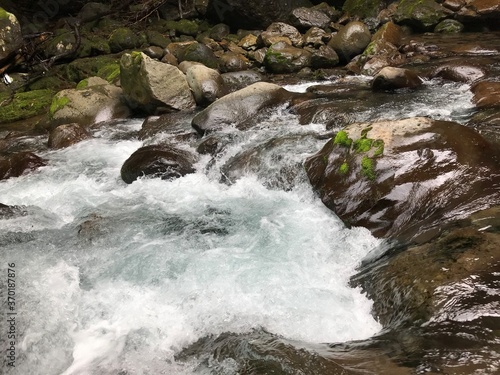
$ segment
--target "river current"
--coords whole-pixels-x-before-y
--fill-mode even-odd
[[[245,132],[227,129],[232,141],[220,157],[203,156],[196,166],[196,173],[175,180],[141,179],[128,186],[120,179],[120,169],[124,161],[144,143],[133,137],[144,121],[139,119],[103,127],[94,133],[94,138],[65,149],[40,153],[49,164],[34,173],[0,182],[0,203],[21,207],[23,215],[0,219],[0,252],[2,279],[8,263],[15,263],[17,324],[16,365],[8,374],[73,375],[96,374],[237,374],[239,368],[234,362],[214,360],[203,366],[197,357],[179,359],[177,355],[186,347],[205,337],[228,332],[242,334],[260,330],[300,343],[328,343],[367,339],[380,331],[381,327],[370,314],[371,302],[358,290],[348,286],[349,279],[363,258],[382,243],[363,228],[348,228],[313,194],[302,167],[289,182],[275,181],[279,171],[290,165],[299,165],[326,142],[320,135],[325,132],[323,124],[299,125],[297,118],[281,107],[255,128]],[[357,109],[356,121],[425,115],[441,119],[461,120],[472,106],[468,85],[428,82],[425,89],[413,96]],[[297,139],[267,154],[258,170],[243,171],[232,184],[220,180],[222,167],[240,153],[284,137]],[[301,85],[286,87],[297,92],[306,88]],[[0,340],[3,354],[8,343]]]

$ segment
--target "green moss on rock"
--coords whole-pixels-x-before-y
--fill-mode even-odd
[[[70,101],[71,100],[67,97],[63,96],[59,97],[57,95],[53,98],[51,106],[50,104],[49,116],[52,117],[58,111],[65,107]]]
[[[375,161],[371,158],[364,156],[361,161],[361,172],[364,176],[370,180],[374,180],[376,178],[375,169]]]
[[[77,84],[76,89],[84,89],[88,87],[88,79],[85,79],[81,81]]]
[[[361,138],[357,140],[355,140],[353,146],[355,151],[359,153],[362,153],[367,152],[372,148],[373,140],[374,139],[366,138]]]
[[[114,64],[110,64],[103,67],[97,72],[97,76],[106,80],[111,83],[115,82],[119,79],[120,75],[120,65],[117,63],[112,63]]]
[[[378,13],[382,7],[385,3],[380,0],[346,0],[342,8],[344,12],[348,13],[351,16],[356,16],[361,18],[365,18],[376,17]]]
[[[384,150],[384,146],[385,144],[383,140],[379,139],[378,139],[374,141],[372,146],[376,149],[375,150],[373,156],[376,157],[383,155]]]
[[[178,21],[167,21],[165,24],[166,28],[171,30],[175,30],[177,34],[181,34],[193,36],[196,36],[199,30],[199,26],[198,25],[195,21],[191,21],[186,19],[182,19]]]
[[[336,135],[333,141],[334,144],[349,148],[351,147],[353,141],[352,140],[345,131],[341,130]]]
[[[339,173],[342,174],[347,174],[349,170],[349,166],[347,162],[343,162],[339,168]]]
[[[16,94],[15,93],[13,100],[9,101],[10,95],[8,94],[0,94],[0,104],[0,123],[6,123],[30,118],[40,114],[46,113],[47,110],[52,100],[54,93],[52,90],[35,90]]]
[[[9,13],[2,8],[0,6],[0,19],[5,19],[9,18]]]

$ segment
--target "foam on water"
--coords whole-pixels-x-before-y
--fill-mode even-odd
[[[378,243],[367,230],[356,228],[349,230],[304,186],[288,192],[268,189],[254,176],[244,177],[229,187],[200,172],[173,181],[139,180],[128,186],[121,181],[119,171],[123,162],[141,143],[137,141],[113,141],[100,138],[83,142],[69,149],[48,152],[49,165],[35,173],[0,183],[0,195],[4,204],[28,206],[26,217],[0,220],[2,233],[21,233],[14,243],[0,242],[2,258],[15,263],[18,270],[18,325],[20,332],[19,354],[13,374],[115,374],[121,371],[130,374],[192,374],[197,363],[178,363],[173,356],[184,347],[204,336],[228,331],[240,333],[260,327],[290,339],[312,342],[331,342],[368,338],[381,328],[370,315],[371,303],[360,292],[347,286],[348,279],[361,258]]]

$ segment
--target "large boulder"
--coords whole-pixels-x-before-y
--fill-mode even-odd
[[[110,35],[109,40],[109,44],[110,48],[113,53],[119,52],[128,49],[133,49],[138,47],[142,44],[142,40],[139,38],[135,32],[128,28],[118,28]]]
[[[398,7],[393,17],[396,22],[414,27],[420,30],[430,31],[442,20],[450,13],[448,10],[433,0],[401,0],[398,5]]]
[[[264,77],[261,73],[251,70],[246,70],[242,71],[239,71],[224,73],[221,75],[224,82],[229,92],[233,92],[239,90],[252,84],[257,82],[264,81]]]
[[[479,134],[470,128],[451,122],[437,121],[426,118],[412,118],[403,120],[353,124],[348,126],[327,143],[322,150],[307,160],[305,166],[310,181],[326,206],[335,211],[340,218],[350,225],[365,226],[376,236],[413,240],[429,235],[435,228],[448,220],[455,219],[499,201],[498,188],[500,181],[500,158],[498,150]]]
[[[186,76],[188,84],[192,91],[197,104],[202,105],[213,103],[218,98],[222,97],[225,93],[224,81],[221,76],[217,71],[201,65],[193,65],[186,71]]]
[[[20,25],[15,15],[6,11],[0,7],[0,62],[7,59],[19,49],[23,41]]]
[[[308,0],[272,0],[264,2],[257,0],[210,0],[207,11],[207,15],[214,23],[223,22],[236,29],[240,28],[252,30],[253,29],[264,29],[273,22],[278,21],[286,21],[291,11],[296,8],[302,6],[311,6]]]
[[[132,105],[138,106],[149,112],[153,112],[160,107],[166,107],[170,109],[180,110],[195,107],[195,102],[185,76],[177,67],[156,61],[141,53],[135,52],[131,54],[124,54],[120,60],[121,80],[121,84],[124,94]]]
[[[375,18],[382,9],[387,5],[388,1],[384,0],[370,0],[366,1],[354,0],[346,0],[343,5],[342,9],[351,16],[355,16],[363,19],[366,18]]]
[[[89,125],[97,122],[106,121],[115,118],[123,118],[129,116],[129,110],[124,101],[122,89],[110,84],[105,80],[98,77],[91,77],[79,83],[76,89],[68,89],[58,92],[54,97],[51,104],[49,114],[50,119],[53,126],[71,123],[78,123],[82,125]]]
[[[0,180],[4,180],[13,177],[18,177],[28,172],[38,169],[38,168],[46,165],[46,161],[34,154],[30,152],[19,152],[15,153],[1,154],[0,157]]]
[[[371,34],[367,25],[358,21],[353,21],[344,26],[338,33],[333,36],[328,45],[334,49],[343,62],[348,62],[355,56],[361,54],[371,41]]]
[[[121,176],[124,182],[130,184],[140,177],[146,177],[166,179],[174,179],[195,171],[193,166],[196,161],[196,157],[192,154],[184,150],[179,149],[166,145],[151,145],[142,147],[134,152],[124,163],[121,169]]]
[[[279,42],[274,44],[267,50],[264,62],[266,69],[273,73],[290,73],[297,72],[303,68],[311,65],[312,54],[307,50],[291,46],[284,42]]]
[[[240,90],[227,95],[216,101],[195,116],[192,121],[192,126],[203,136],[206,132],[222,129],[228,126],[234,125],[238,128],[243,129],[247,128],[255,124],[258,119],[258,115],[262,115],[266,110],[287,102],[291,99],[292,94],[278,85],[264,82],[258,82]]]

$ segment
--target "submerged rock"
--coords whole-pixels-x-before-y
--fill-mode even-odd
[[[487,140],[470,128],[451,122],[437,121],[426,118],[412,118],[403,120],[353,124],[348,126],[325,145],[322,150],[307,160],[305,164],[307,173],[313,187],[320,195],[322,201],[349,225],[366,226],[375,236],[405,239],[414,239],[432,232],[432,228],[456,217],[488,206],[500,200],[498,193],[500,185],[500,154]]]
[[[28,172],[38,169],[38,168],[46,165],[46,161],[34,154],[30,152],[16,152],[18,153],[0,154],[0,180],[4,180],[13,177],[18,177]]]
[[[211,131],[222,129],[227,126],[233,125],[240,129],[244,129],[249,127],[256,123],[258,116],[263,114],[268,109],[288,102],[291,98],[292,94],[278,85],[264,82],[258,82],[245,88],[227,95],[214,102],[208,107],[193,118],[192,125],[201,135]]]
[[[194,173],[195,170],[193,166],[196,161],[196,157],[189,152],[166,145],[153,145],[142,147],[133,153],[124,163],[121,169],[121,177],[128,185],[140,177],[146,177],[166,179],[172,179],[184,176],[189,173]]]

